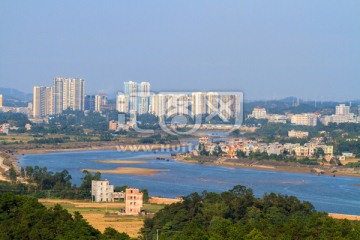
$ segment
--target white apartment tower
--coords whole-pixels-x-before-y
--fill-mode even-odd
[[[129,82],[124,82],[124,93],[128,98],[128,111],[135,111],[139,114],[149,113],[149,110],[150,88],[150,83],[148,82],[143,82],[139,83],[131,81],[127,81]]]
[[[102,95],[95,95],[95,111],[100,112],[102,111],[102,106],[103,106],[107,104],[107,97]]]
[[[129,103],[128,107],[128,111],[131,111],[136,110],[137,104],[137,83],[132,81],[127,81],[129,82],[124,82],[124,92],[125,94],[128,98]]]
[[[192,115],[201,115],[206,113],[206,93],[200,92],[193,92],[192,95],[192,100],[191,104],[192,108]]]
[[[240,115],[239,117],[240,111],[240,96],[235,94],[221,94],[219,98],[219,116],[224,120],[230,120],[228,119],[233,118],[236,120],[240,120]]]
[[[219,94],[216,92],[208,92],[207,95],[207,114],[211,115],[212,114],[218,114],[219,110]]]
[[[121,112],[125,113],[129,112],[129,99],[127,95],[120,93],[118,93],[116,97],[116,110],[119,112]]]
[[[149,112],[149,107],[150,89],[150,83],[148,82],[142,82],[138,84],[138,103],[137,110],[138,114],[144,114]]]
[[[84,90],[85,86],[85,82],[83,79],[75,78],[71,78],[55,77],[54,80],[54,93],[53,91],[54,99],[54,111],[56,114],[60,114],[67,109],[84,111],[84,100],[85,92]]]
[[[33,117],[36,118],[40,118],[49,115],[53,114],[54,110],[53,99],[53,87],[35,86],[33,92]]]
[[[166,95],[162,94],[156,94],[151,96],[151,105],[150,112],[155,115],[160,117],[164,117],[167,113],[167,99]]]

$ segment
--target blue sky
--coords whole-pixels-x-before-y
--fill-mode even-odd
[[[112,93],[123,88],[123,82],[128,80],[143,81],[150,81],[154,91],[201,91],[220,90],[243,91],[247,99],[268,99],[294,96],[310,99],[332,99],[337,100],[360,99],[360,1],[305,0],[221,1],[132,1],[22,1],[6,0],[0,2],[0,87],[12,87],[31,93],[33,85],[51,85],[54,76],[79,77],[86,79],[86,89],[88,93],[105,92]]]

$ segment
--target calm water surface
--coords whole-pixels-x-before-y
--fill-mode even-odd
[[[51,171],[60,171],[67,169],[73,178],[73,183],[79,185],[82,177],[81,169],[87,168],[96,169],[113,169],[117,167],[139,167],[169,170],[152,176],[102,174],[102,178],[110,180],[111,184],[119,186],[124,185],[139,188],[147,188],[152,196],[175,197],[189,194],[196,191],[200,193],[204,190],[218,192],[226,191],[239,184],[252,188],[256,196],[260,197],[266,192],[273,192],[296,196],[300,199],[309,201],[320,211],[348,214],[360,215],[360,188],[352,185],[360,183],[360,178],[320,176],[309,174],[290,173],[223,167],[181,163],[173,160],[168,161],[156,160],[157,156],[170,154],[168,153],[128,152],[107,151],[86,151],[25,155],[20,160],[20,166],[45,166]],[[95,160],[115,159],[135,160],[147,156],[146,163],[142,164],[115,164],[95,162]]]

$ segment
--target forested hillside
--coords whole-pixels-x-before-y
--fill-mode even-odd
[[[336,220],[331,218],[325,213],[316,212],[313,206],[308,202],[302,202],[295,197],[291,197],[274,194],[267,194],[262,198],[255,198],[252,190],[241,186],[236,186],[232,190],[218,194],[210,192],[203,192],[200,196],[197,192],[186,197],[182,203],[177,203],[166,207],[155,215],[154,218],[145,220],[145,225],[142,231],[143,239],[156,239],[157,232],[159,235],[159,239],[215,240],[256,239],[262,240],[271,239],[360,239],[360,222],[356,221],[340,220]]]
[[[48,209],[34,198],[26,196],[16,195],[9,193],[0,194],[0,240],[21,239],[29,239],[33,240],[42,239],[78,239],[89,240],[93,239],[108,240],[113,239],[126,240],[131,238],[127,234],[118,232],[111,228],[107,228],[103,234],[99,231],[95,229],[85,221],[79,213],[72,215],[66,210],[59,205],[52,208]]]

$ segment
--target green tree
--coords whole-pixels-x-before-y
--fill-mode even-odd
[[[150,196],[149,198],[149,194],[148,189],[142,188],[144,189],[139,190],[143,193],[143,199],[144,203],[148,203]]]
[[[9,170],[9,177],[12,183],[16,183],[17,177],[17,173],[13,165],[12,165]]]

